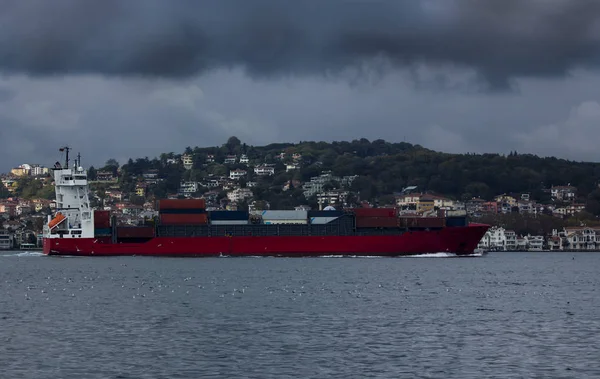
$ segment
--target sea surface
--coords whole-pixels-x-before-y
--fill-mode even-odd
[[[401,258],[161,258],[140,257],[94,258],[47,257],[35,252],[0,252],[0,378],[487,378],[600,378],[600,253],[491,253],[482,257],[460,258],[444,256]]]

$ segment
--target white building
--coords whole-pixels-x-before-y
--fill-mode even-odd
[[[267,176],[274,175],[275,171],[275,169],[273,166],[267,165],[261,165],[254,168],[255,175],[256,174],[262,176]]]
[[[49,173],[49,169],[46,167],[39,165],[35,164],[37,165],[32,165],[31,168],[30,175],[33,176],[43,176],[48,174]]]
[[[0,230],[0,250],[10,250],[13,246],[13,236],[7,231]]]
[[[501,227],[494,227],[489,228],[480,242],[478,247],[486,250],[506,250],[506,240],[505,229]]]
[[[235,164],[237,160],[237,156],[235,155],[228,155],[224,160],[224,164]]]
[[[542,251],[544,247],[544,237],[540,235],[534,236],[529,235],[526,237],[527,241],[527,250],[530,251]]]
[[[567,201],[575,199],[577,188],[572,186],[569,185],[565,186],[552,186],[551,191],[551,195],[552,199],[562,201]]]
[[[239,163],[243,164],[247,164],[249,163],[249,159],[247,155],[246,154],[242,154],[240,158]]]
[[[348,191],[336,190],[316,194],[317,199],[317,203],[321,206],[327,204],[345,204],[348,196]]]
[[[182,157],[182,162],[184,166],[185,169],[188,170],[192,168],[193,166],[193,155],[189,154],[184,154]]]
[[[229,178],[233,180],[237,180],[241,178],[246,177],[247,173],[247,171],[239,169],[235,169],[237,170],[232,170],[230,171]]]
[[[179,193],[183,195],[188,195],[196,193],[199,189],[199,185],[198,182],[195,182],[191,181],[189,182],[182,182],[180,185]]]
[[[504,232],[506,239],[506,250],[510,251],[514,251],[517,250],[517,237],[515,232],[511,230],[507,230]]]
[[[251,198],[253,195],[251,190],[247,188],[239,188],[232,191],[227,194],[228,199],[232,202],[237,202],[242,201],[245,199]]]

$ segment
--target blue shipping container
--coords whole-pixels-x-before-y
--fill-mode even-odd
[[[447,217],[446,220],[446,226],[449,227],[460,227],[467,226],[468,222],[466,217]]]
[[[329,211],[321,210],[311,210],[309,211],[308,212],[308,216],[309,218],[322,217],[328,217],[326,218],[333,217],[338,217],[343,216],[344,212],[340,210],[333,210]]]

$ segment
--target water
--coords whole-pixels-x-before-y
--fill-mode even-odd
[[[600,300],[600,253],[492,253],[480,258],[309,258],[303,259],[251,258],[182,259],[129,257],[115,258],[63,258],[42,256],[38,253],[0,252],[0,366],[4,378],[393,378],[404,377],[435,378],[595,378],[600,377]]]

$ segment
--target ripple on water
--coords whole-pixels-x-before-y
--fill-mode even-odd
[[[428,377],[461,378],[563,377],[600,378],[598,341],[600,336],[599,303],[595,300],[599,287],[600,254],[553,254],[493,253],[479,259],[203,259],[101,258],[65,259],[4,259],[0,264],[0,365],[6,378],[158,378],[239,377],[260,378],[313,377]]]

